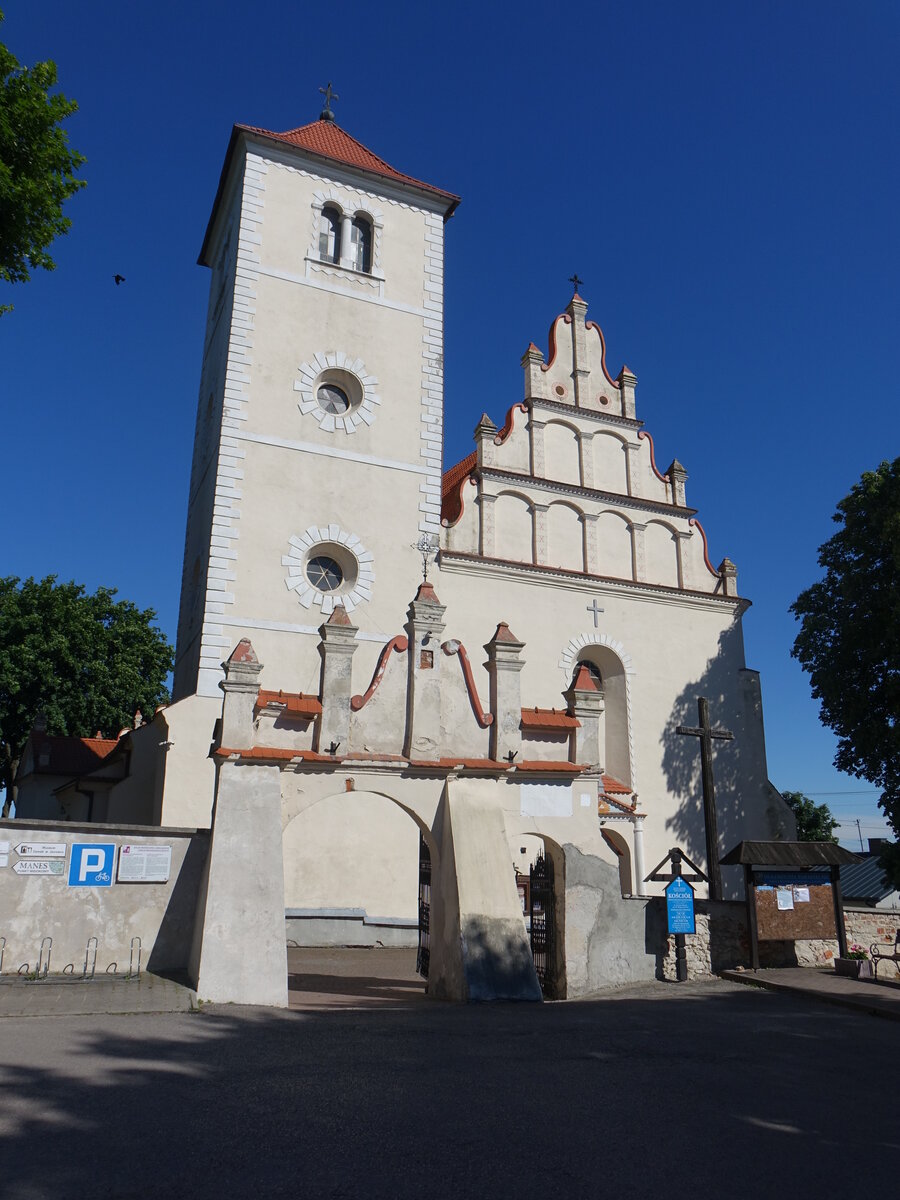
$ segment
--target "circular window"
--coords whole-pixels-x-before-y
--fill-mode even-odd
[[[317,389],[316,398],[320,408],[327,413],[338,415],[348,412],[350,406],[350,401],[346,393],[341,387],[334,383],[324,382]]]
[[[324,555],[317,555],[308,561],[306,569],[307,578],[313,587],[323,592],[331,592],[337,590],[343,582],[344,574],[339,564],[331,557]]]
[[[288,589],[295,592],[302,606],[308,608],[313,604],[320,606],[324,615],[330,614],[339,601],[349,613],[359,604],[371,599],[375,576],[373,557],[356,535],[343,531],[336,523],[324,527],[310,526],[303,534],[290,537],[290,551],[281,561],[288,569],[285,581]]]
[[[311,416],[326,433],[342,432],[350,435],[362,427],[372,424],[381,401],[376,392],[377,379],[368,372],[363,361],[344,351],[316,352],[312,361],[301,364],[298,370],[301,377],[294,382],[294,389],[300,393],[299,407],[302,414]]]

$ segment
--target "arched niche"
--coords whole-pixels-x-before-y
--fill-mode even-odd
[[[598,573],[612,578],[630,580],[634,578],[633,563],[633,544],[631,527],[628,521],[618,513],[607,511],[600,514],[597,520],[597,541]]]
[[[601,432],[595,434],[592,440],[594,477],[594,487],[600,490],[624,495],[629,494],[627,453],[626,444],[622,439],[610,433]]]
[[[609,647],[601,644],[589,643],[580,649],[573,671],[573,678],[578,669],[578,663],[585,661],[594,667],[599,673],[604,699],[604,710],[601,720],[601,745],[603,756],[602,767],[605,772],[630,787],[632,783],[630,709],[626,668],[619,656]]]
[[[631,852],[626,838],[618,830],[605,826],[601,830],[601,835],[604,841],[614,854],[618,868],[620,885],[623,897],[635,894],[633,880]]]
[[[584,549],[584,527],[581,512],[569,504],[559,502],[550,504],[547,515],[547,538],[546,565],[580,571],[585,570]]]
[[[533,511],[527,500],[515,493],[505,492],[499,494],[494,503],[494,536],[495,556],[518,562],[530,563],[534,561],[534,540]]]
[[[673,529],[664,523],[653,520],[647,523],[644,536],[645,566],[645,576],[646,582],[678,587],[679,582],[677,538]]]
[[[552,480],[577,485],[581,484],[581,471],[579,437],[576,429],[562,422],[552,421],[545,424],[544,433],[545,478]]]

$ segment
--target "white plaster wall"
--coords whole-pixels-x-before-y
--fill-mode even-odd
[[[615,512],[601,512],[597,520],[596,531],[598,550],[598,573],[602,575],[625,580],[633,580],[633,553],[631,528],[626,518]]]
[[[516,579],[512,572],[456,566],[446,559],[435,584],[456,635],[472,645],[489,638],[498,620],[506,620],[517,637],[526,642],[521,682],[523,706],[561,706],[571,675],[571,656],[567,668],[559,666],[570,642],[586,648],[602,639],[620,648],[626,662],[627,701],[630,713],[628,757],[641,807],[648,815],[645,827],[645,858],[658,862],[673,844],[682,845],[699,862],[705,857],[699,782],[699,754],[695,740],[674,735],[674,724],[696,724],[696,696],[708,695],[714,722],[735,730],[735,742],[718,744],[715,751],[720,792],[719,814],[723,853],[742,837],[771,837],[769,788],[761,723],[743,685],[743,645],[734,603],[647,592],[635,587],[598,584],[594,587],[557,577]],[[602,609],[596,629],[588,606],[595,595]],[[623,773],[622,763],[612,757],[608,764]],[[486,689],[486,674],[476,670],[476,677]],[[580,846],[579,835],[561,838]]]
[[[573,506],[558,502],[550,505],[547,515],[547,546],[546,563],[551,566],[565,567],[580,571],[585,570],[584,553],[584,530],[579,512]]]
[[[555,420],[550,420],[543,431],[544,438],[545,466],[544,477],[551,480],[580,482],[579,440],[577,431],[571,426]]]
[[[628,477],[625,441],[620,437],[602,430],[594,434],[592,441],[592,448],[594,459],[594,488],[623,495],[628,494]]]
[[[186,967],[201,869],[208,849],[208,835],[187,829],[156,829],[149,836],[146,829],[111,824],[29,823],[19,820],[0,822],[0,840],[9,840],[14,846],[22,842],[46,842],[66,844],[63,875],[34,877],[16,874],[11,867],[19,858],[11,853],[9,867],[0,868],[0,909],[3,935],[7,940],[4,959],[4,974],[15,974],[24,963],[35,970],[43,937],[52,937],[50,973],[60,973],[71,963],[77,976],[82,975],[88,938],[98,938],[96,973],[102,975],[110,963],[118,963],[118,974],[127,973],[132,937],[141,938],[143,970],[153,958],[154,969]],[[116,847],[116,865],[121,844],[167,845],[172,847],[171,873],[168,883],[114,883],[108,887],[68,887],[68,871],[72,843],[113,843]],[[183,870],[182,888],[177,899],[172,899]],[[193,844],[195,848],[186,866],[187,854]]]
[[[390,800],[370,791],[343,791],[309,803],[291,818],[284,831],[285,881],[285,906],[289,909],[319,909],[362,908],[369,917],[415,918],[417,914],[418,890],[419,828],[411,817]]]
[[[676,588],[679,582],[678,571],[677,544],[671,528],[655,520],[649,520],[644,535],[645,557],[645,582],[663,584]]]
[[[525,563],[533,562],[533,513],[526,500],[522,497],[513,493],[501,492],[494,503],[495,556]]]

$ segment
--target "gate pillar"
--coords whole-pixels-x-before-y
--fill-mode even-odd
[[[433,881],[430,940],[429,992],[436,998],[468,1002],[494,1000],[541,1000],[541,994],[513,873],[503,814],[497,798],[479,792],[476,782],[447,779],[435,826],[440,851],[437,878]]]

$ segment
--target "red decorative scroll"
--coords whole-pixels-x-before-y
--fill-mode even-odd
[[[650,448],[650,457],[652,470],[660,481],[668,484],[670,481],[668,476],[661,473],[658,469],[655,460],[655,450],[653,438],[650,433],[644,430],[639,430],[638,434],[638,438],[648,440]]]
[[[383,678],[391,652],[402,653],[406,652],[408,648],[408,640],[406,636],[397,635],[384,646],[378,660],[376,668],[369,686],[364,695],[356,695],[352,697],[350,702],[351,708],[355,712],[361,710],[374,694]]]
[[[494,445],[502,445],[512,433],[514,418],[513,414],[517,409],[527,413],[528,410],[526,404],[520,402],[511,406],[507,413],[504,425],[496,434],[494,440]]]
[[[708,554],[708,545],[706,533],[698,519],[691,517],[688,522],[690,528],[696,526],[702,538],[704,562],[710,574],[719,579],[719,572],[713,567]]]
[[[458,641],[452,640],[442,644],[441,648],[445,655],[450,656],[456,654],[459,658],[471,706],[477,722],[481,728],[487,728],[493,724],[493,715],[484,713],[476,688],[469,659],[464,646]]]

